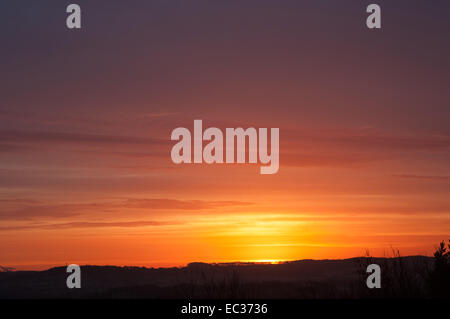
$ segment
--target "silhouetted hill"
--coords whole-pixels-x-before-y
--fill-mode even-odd
[[[0,272],[0,298],[169,298],[317,298],[340,298],[367,297],[365,283],[365,266],[369,263],[381,264],[387,273],[382,273],[382,283],[385,276],[394,285],[396,276],[397,266],[400,274],[409,274],[419,286],[417,293],[425,295],[425,283],[419,277],[433,266],[432,257],[415,256],[397,258],[356,258],[340,260],[302,260],[276,264],[244,263],[213,264],[193,263],[181,268],[162,268],[95,266],[86,265],[81,267],[81,289],[67,289],[66,284],[67,273],[65,267],[58,267],[42,271],[16,271]]]

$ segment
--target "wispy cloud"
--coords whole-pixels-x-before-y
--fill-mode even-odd
[[[34,131],[0,131],[0,139],[8,142],[25,143],[79,143],[83,144],[87,143],[102,144],[144,144],[149,146],[154,145],[166,145],[167,141],[162,139],[150,138],[146,137],[103,135],[76,133],[56,132]]]
[[[424,175],[404,174],[394,174],[393,177],[395,177],[407,179],[417,179],[424,180],[443,181],[450,181],[450,176],[442,176]]]
[[[132,198],[122,200],[105,202],[77,203],[53,204],[47,204],[29,199],[12,199],[7,202],[10,204],[15,204],[18,208],[3,209],[0,213],[0,220],[21,220],[26,219],[30,220],[44,217],[51,218],[64,218],[82,215],[88,213],[93,213],[97,214],[101,213],[122,212],[131,209],[135,209],[148,211],[159,210],[178,210],[189,211],[213,209],[224,208],[224,207],[245,206],[251,205],[251,202],[228,201],[183,200],[162,198],[144,198],[140,199]]]
[[[393,159],[408,154],[419,152],[450,152],[450,136],[443,134],[439,135],[435,134],[390,134],[372,129],[299,129],[297,130],[285,130],[280,133],[280,137],[282,160],[282,165],[293,166],[319,166],[342,167],[358,164],[364,164]]]
[[[32,225],[8,226],[1,226],[0,231],[8,231],[31,230],[39,229],[48,230],[66,229],[77,228],[104,228],[108,227],[131,228],[140,227],[157,226],[161,226],[178,225],[182,222],[168,221],[126,221],[122,222],[118,221],[114,222],[92,222],[80,221],[78,222],[56,223],[47,223]]]

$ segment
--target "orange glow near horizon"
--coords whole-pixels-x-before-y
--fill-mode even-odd
[[[423,223],[420,227],[423,231],[419,234],[407,230],[410,226],[403,223],[403,217],[394,215],[380,217],[375,214],[367,214],[363,220],[356,219],[352,215],[299,214],[289,211],[275,214],[253,212],[251,206],[245,208],[246,214],[238,212],[244,208],[221,208],[226,212],[210,214],[165,215],[162,221],[146,223],[143,219],[137,222],[123,218],[112,223],[109,219],[85,222],[48,223],[42,226],[38,224],[27,229],[3,232],[0,247],[4,252],[8,252],[11,259],[8,264],[19,269],[41,269],[70,263],[91,264],[132,265],[154,267],[182,266],[190,262],[260,262],[273,263],[284,261],[303,259],[334,259],[347,258],[364,255],[366,250],[377,256],[387,256],[391,254],[390,247],[399,248],[402,254],[430,254],[433,248],[432,243],[440,241],[440,236],[435,234],[440,229],[439,221],[433,222],[416,215],[411,223],[416,229],[419,219]],[[12,245],[18,249],[11,253],[5,245]],[[393,224],[391,231],[386,227]]]
[[[11,212],[11,218],[3,222],[0,231],[1,265],[24,269],[42,269],[72,263],[106,265],[130,265],[154,267],[183,266],[190,262],[208,262],[212,263],[249,261],[274,263],[280,261],[307,259],[337,259],[364,256],[368,250],[373,256],[390,256],[393,249],[399,249],[402,255],[430,255],[438,242],[446,238],[450,220],[446,210],[447,194],[436,190],[448,181],[402,178],[389,173],[379,174],[365,165],[346,168],[307,168],[284,165],[281,159],[280,173],[269,176],[260,175],[257,167],[249,165],[219,166],[198,165],[194,167],[157,162],[152,164],[171,167],[160,171],[141,175],[130,172],[144,169],[127,169],[130,173],[108,173],[109,169],[77,169],[77,176],[87,174],[90,180],[99,183],[95,191],[81,188],[68,194],[55,188],[51,190],[54,199],[46,198],[47,190],[40,190],[40,199],[20,200],[19,194],[3,202],[4,212]],[[145,190],[159,180],[159,174],[175,186],[150,193]],[[388,165],[383,162],[377,165],[379,171],[387,172],[397,166],[394,160]],[[50,177],[60,171],[47,167],[44,172]],[[127,178],[137,182],[126,191]],[[14,220],[12,213],[24,216],[22,220]],[[106,178],[112,181],[110,188],[102,181]],[[168,156],[161,161],[169,161]]]

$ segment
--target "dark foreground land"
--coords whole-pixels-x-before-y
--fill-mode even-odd
[[[389,298],[397,297],[424,298],[433,297],[429,279],[433,275],[434,261],[433,257],[417,256],[391,258],[356,258],[340,260],[304,260],[275,264],[235,263],[229,264],[215,264],[193,263],[181,268],[156,268],[101,266],[81,266],[81,289],[68,289],[66,285],[66,267],[58,267],[43,271],[16,271],[0,272],[0,299],[31,298],[244,298],[364,298],[376,297]],[[381,279],[382,289],[368,289],[366,285],[366,266],[372,263],[379,264],[382,270]]]

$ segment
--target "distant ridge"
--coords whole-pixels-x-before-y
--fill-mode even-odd
[[[4,271],[0,273],[0,298],[172,298],[232,298],[237,297],[254,298],[315,298],[320,296],[330,298],[355,297],[354,288],[366,283],[360,278],[365,275],[365,265],[369,263],[377,263],[393,269],[399,265],[407,272],[415,272],[417,265],[424,269],[430,269],[433,265],[433,258],[425,256],[409,256],[397,258],[374,258],[358,257],[346,259],[335,259],[315,260],[309,259],[281,262],[276,264],[251,262],[209,263],[196,262],[190,263],[184,267],[154,268],[131,266],[107,266],[81,265],[82,289],[67,289],[66,284],[66,267],[61,266],[42,271]]]

